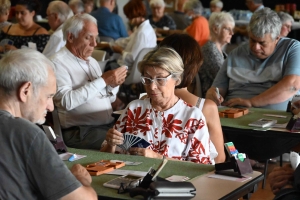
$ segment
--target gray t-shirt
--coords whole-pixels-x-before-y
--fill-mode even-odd
[[[272,54],[267,58],[263,60],[259,59],[252,55],[248,43],[243,44],[231,51],[217,75],[212,85],[223,89],[228,92],[225,101],[234,98],[242,98],[249,99],[262,93],[276,84],[286,76],[289,75],[295,75],[300,76],[300,69],[299,65],[300,61],[300,42],[296,40],[287,38],[281,38],[278,42]],[[285,101],[277,104],[270,104],[262,108],[278,110],[286,110],[289,99]]]
[[[30,122],[21,118],[16,118],[6,111],[0,110],[0,173],[1,171],[0,180],[0,199],[39,199],[50,200],[58,199],[73,191],[82,185],[78,180],[77,180],[59,157],[57,153],[43,131],[38,127]]]

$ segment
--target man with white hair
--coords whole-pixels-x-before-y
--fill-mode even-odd
[[[210,9],[211,13],[216,12],[221,12],[223,7],[223,2],[219,0],[212,0],[210,3]]]
[[[43,51],[43,54],[49,58],[51,56],[58,51],[64,46],[65,46],[66,42],[63,38],[62,27],[64,22],[69,18],[73,16],[73,13],[69,6],[64,2],[62,1],[56,0],[51,2],[50,1],[46,14],[47,12],[48,22],[50,27],[54,32],[50,37],[49,41],[48,42]]]
[[[103,74],[97,61],[91,57],[92,52],[97,44],[96,39],[98,35],[97,22],[95,18],[88,14],[84,13],[75,15],[67,20],[64,24],[62,29],[64,37],[66,41],[66,46],[56,53],[51,59],[55,66],[55,70],[57,81],[57,86],[58,90],[54,98],[54,102],[57,107],[63,134],[65,145],[76,148],[82,148],[95,149],[99,150],[106,134],[107,130],[113,126],[114,119],[111,117],[112,111],[111,103],[115,101],[118,90],[118,86],[124,82],[127,72],[126,66],[122,66],[114,70],[109,70]]]
[[[125,26],[120,16],[114,13],[113,12],[114,9],[116,4],[115,0],[100,0],[100,6],[97,10],[90,13],[91,15],[97,19],[98,29],[100,38],[101,40],[101,36],[111,37],[115,40],[119,38],[129,37],[128,36],[127,31]]]
[[[20,49],[6,53],[0,61],[0,94],[1,98],[0,105],[0,150],[1,154],[0,165],[1,176],[0,199],[55,199],[70,200],[97,199],[97,195],[90,185],[92,180],[90,175],[84,167],[78,164],[74,165],[71,170],[68,170],[64,162],[61,160],[44,132],[33,123],[42,124],[45,122],[45,117],[48,111],[52,111],[54,107],[52,99],[56,91],[56,81],[53,69],[53,64],[42,54],[36,50],[26,49]]]
[[[79,14],[84,12],[84,3],[80,0],[70,0],[68,4],[69,6],[72,10],[74,15]]]
[[[213,82],[212,86],[206,94],[206,98],[213,100],[218,105],[222,104],[231,107],[235,106],[256,107],[260,107],[277,110],[286,110],[288,102],[300,88],[300,70],[299,66],[300,60],[300,42],[293,39],[280,37],[281,23],[280,19],[277,13],[268,8],[263,8],[253,13],[248,28],[249,38],[249,42],[238,47],[231,52],[228,56]],[[217,95],[216,88],[219,88],[220,96]]]

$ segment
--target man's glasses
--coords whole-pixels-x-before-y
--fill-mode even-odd
[[[155,82],[156,85],[160,86],[164,86],[166,84],[167,80],[169,80],[172,76],[174,74],[170,74],[170,75],[164,78],[156,78],[152,79],[147,77],[141,76],[141,82],[145,85],[149,85],[153,82]]]

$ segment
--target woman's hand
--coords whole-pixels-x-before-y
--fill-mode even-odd
[[[150,149],[146,148],[143,148],[133,147],[129,149],[129,153],[132,155],[136,155],[152,158],[158,158],[162,159],[163,157],[163,155],[157,153]]]
[[[108,145],[113,146],[120,145],[118,144],[123,144],[124,140],[123,134],[115,129],[111,128],[112,129],[109,129],[106,135],[106,140]]]
[[[14,46],[12,45],[8,45],[8,44],[4,46],[4,51],[16,50],[18,49]]]

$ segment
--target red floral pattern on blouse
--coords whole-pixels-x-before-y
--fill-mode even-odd
[[[180,160],[191,161],[196,163],[211,164],[210,151],[209,144],[210,146],[210,139],[204,117],[200,109],[193,107],[181,100],[180,100],[171,108],[162,112],[153,109],[148,98],[144,100],[136,100],[130,103],[126,109],[126,112],[123,113],[115,124],[115,128],[122,133],[131,133],[147,140],[151,145],[148,147],[155,152],[168,157]]]

